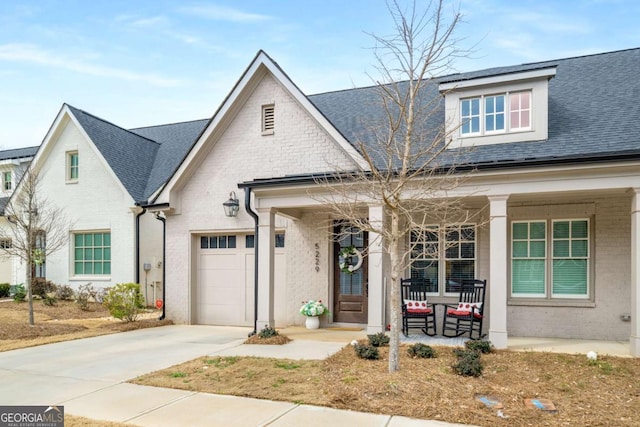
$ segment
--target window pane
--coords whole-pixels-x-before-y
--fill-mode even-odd
[[[76,248],[75,251],[75,260],[80,261],[81,261],[84,259],[83,254],[84,252],[82,248]]]
[[[512,261],[512,293],[532,296],[534,295],[541,296],[545,295],[545,260],[519,260],[521,259]]]
[[[84,274],[83,265],[83,263],[81,262],[75,262],[74,265],[74,274]]]
[[[102,243],[103,237],[102,233],[96,233],[94,236],[94,245],[97,246],[102,246]]]
[[[228,246],[228,248],[236,248],[236,236],[234,235],[232,236],[228,236],[228,242],[227,240]]]
[[[283,233],[279,233],[275,235],[275,247],[277,248],[281,248],[285,247],[285,236]]]
[[[485,99],[485,103],[486,113],[494,113],[495,111],[494,106],[495,98],[493,97],[486,97]]]
[[[553,293],[555,294],[587,296],[587,260],[554,260],[553,265]]]
[[[84,252],[84,260],[93,260],[93,250],[91,249],[85,249]]]
[[[571,256],[574,257],[587,257],[588,255],[588,244],[587,240],[575,240],[571,242]]]
[[[495,130],[494,125],[494,116],[487,115],[486,117],[485,115],[485,130],[487,131],[491,131]]]
[[[105,261],[110,261],[111,259],[111,252],[110,248],[104,248],[103,255],[104,262]]]
[[[513,112],[513,110],[510,114],[510,118],[511,128],[517,129],[518,128],[524,127],[520,122],[520,116],[519,112]]]
[[[528,242],[524,241],[515,241],[517,242],[513,242],[513,257],[515,258],[528,257]]]
[[[503,113],[505,109],[504,110],[505,104],[505,96],[503,95],[499,95],[501,96],[496,96],[496,112],[501,112]]]
[[[110,262],[106,262],[104,263],[103,264],[103,274],[110,274],[111,272],[111,268],[110,270],[111,265]]]
[[[446,267],[447,275],[446,273],[447,287],[446,292],[455,292],[460,290],[455,288],[455,285],[449,282],[453,281],[459,284],[464,280],[470,279],[474,279],[475,273],[475,262],[470,260],[459,261],[461,260],[446,261]]]
[[[471,259],[475,258],[475,244],[473,243],[462,243],[461,246],[461,258]]]
[[[454,245],[449,247],[446,249],[446,258],[459,258],[459,249],[458,245]]]
[[[563,238],[569,238],[569,222],[567,221],[558,221],[553,223],[553,237],[554,239]]]
[[[526,128],[530,127],[530,114],[526,112],[523,112],[521,116],[521,120],[520,127],[522,128]]]
[[[463,122],[461,129],[462,134],[466,134],[471,132],[471,125],[469,121],[464,121],[466,122]]]
[[[209,241],[208,237],[204,236],[203,235],[200,239],[200,245],[201,249],[207,249],[208,247],[208,241]]]
[[[84,273],[87,274],[93,274],[93,264],[90,262],[86,262],[84,265]]]
[[[514,223],[512,224],[513,234],[513,238],[516,239],[527,239],[528,237],[529,224],[527,223]]]
[[[521,109],[526,110],[530,109],[530,97],[531,93],[529,92],[523,92],[519,94],[520,96]]]
[[[218,243],[219,248],[227,248],[227,236],[219,236]]]
[[[479,117],[474,117],[471,121],[471,131],[474,133],[476,133],[480,131],[479,125],[480,123],[480,121]]]
[[[530,243],[530,255],[528,256],[533,257],[542,258],[546,256],[546,242],[542,241],[533,241],[531,242]]]
[[[553,256],[554,258],[563,257],[568,257],[570,256],[569,247],[569,241],[567,240],[561,240],[559,241],[554,241],[553,244]]]
[[[480,104],[480,99],[478,98],[471,100],[471,111],[472,115],[478,115],[480,114],[479,110]]]
[[[496,122],[495,126],[496,130],[504,130],[505,128],[504,118],[504,114],[497,114],[496,117]]]
[[[245,238],[245,248],[254,248],[254,235],[246,235]]]
[[[207,239],[209,239],[209,248],[215,249],[218,248],[218,237],[216,236],[211,236]]]
[[[470,101],[468,100],[463,100],[461,104],[462,114],[462,116],[469,116],[470,114]]]
[[[93,234],[91,233],[89,233],[84,235],[84,246],[93,246]]]
[[[534,222],[530,224],[530,231],[531,239],[545,239],[546,237],[546,226],[545,222]]]
[[[110,246],[110,233],[104,233],[103,236],[103,245],[106,246]]]
[[[75,234],[74,238],[76,247],[80,247],[83,246],[84,242],[84,236],[81,234]]]
[[[102,261],[103,257],[103,251],[101,248],[97,248],[93,250],[93,259],[98,261]]]
[[[571,226],[571,237],[574,238],[587,238],[588,236],[588,230],[587,221],[572,221]]]
[[[94,263],[94,274],[103,274],[103,264],[101,263]]]

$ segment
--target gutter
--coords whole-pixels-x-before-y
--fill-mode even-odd
[[[140,217],[146,213],[146,208],[142,207],[142,211],[136,215],[135,222],[135,253],[136,257],[135,262],[135,283],[140,283],[140,223]]]
[[[256,212],[250,207],[251,195],[251,187],[244,187],[245,193],[245,208],[247,212],[254,220],[254,292],[254,330],[248,335],[251,337],[257,333],[258,311],[258,267],[259,263],[258,248],[259,236],[258,238],[259,224],[259,218]]]
[[[163,246],[162,255],[162,277],[163,281],[162,296],[162,315],[157,320],[164,320],[166,315],[165,309],[166,307],[166,253],[166,218],[160,216],[160,212],[155,212],[155,218],[161,221],[163,225],[163,239],[162,248]]]

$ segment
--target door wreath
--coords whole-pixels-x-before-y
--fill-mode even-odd
[[[363,258],[361,252],[353,246],[343,247],[339,252],[339,267],[341,271],[348,274],[352,274],[356,271],[362,267]]]

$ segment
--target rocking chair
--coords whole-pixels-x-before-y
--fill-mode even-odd
[[[409,328],[420,328],[423,333],[430,336],[436,335],[436,328],[435,305],[427,303],[427,292],[431,290],[432,286],[430,280],[425,278],[410,278],[401,280],[402,316],[402,321],[403,335],[408,336]]]
[[[446,337],[457,337],[469,333],[470,339],[481,339],[483,337],[482,330],[485,293],[486,289],[486,280],[471,279],[473,280],[463,280],[459,296],[458,304],[454,305],[445,305],[444,309],[443,326],[443,330],[442,335]],[[474,338],[474,333],[478,336]]]

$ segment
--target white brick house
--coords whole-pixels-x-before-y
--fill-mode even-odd
[[[634,74],[640,65],[640,49],[622,51],[441,77],[431,97],[441,97],[442,119],[459,127],[454,146],[475,147],[465,162],[477,170],[461,190],[469,193],[469,209],[484,209],[487,226],[465,229],[467,253],[454,259],[442,253],[428,273],[418,270],[419,259],[405,274],[428,274],[438,284],[432,302],[455,302],[456,297],[445,285],[450,278],[468,275],[488,279],[486,332],[496,347],[505,348],[508,336],[527,336],[629,340],[632,354],[640,357],[640,173],[639,105],[631,95],[639,90]],[[381,331],[388,322],[387,254],[373,246],[348,300],[337,273],[337,247],[329,240],[330,220],[310,193],[320,190],[312,174],[354,168],[363,162],[351,143],[362,137],[364,124],[379,118],[370,88],[354,89],[306,97],[265,53],[260,51],[165,187],[149,204],[150,209],[165,212],[167,231],[167,311],[177,322],[251,325],[253,320],[254,230],[258,232],[258,326],[301,324],[304,318],[297,313],[302,299],[319,298],[329,303],[332,314],[322,321],[334,324],[357,323],[371,332]],[[231,191],[240,190],[241,210],[236,218],[225,218],[221,205]],[[371,205],[366,213],[370,220],[384,220],[384,209]],[[275,235],[285,235],[285,248],[274,248]],[[264,129],[265,109],[275,118]],[[250,212],[257,213],[257,227]]]

